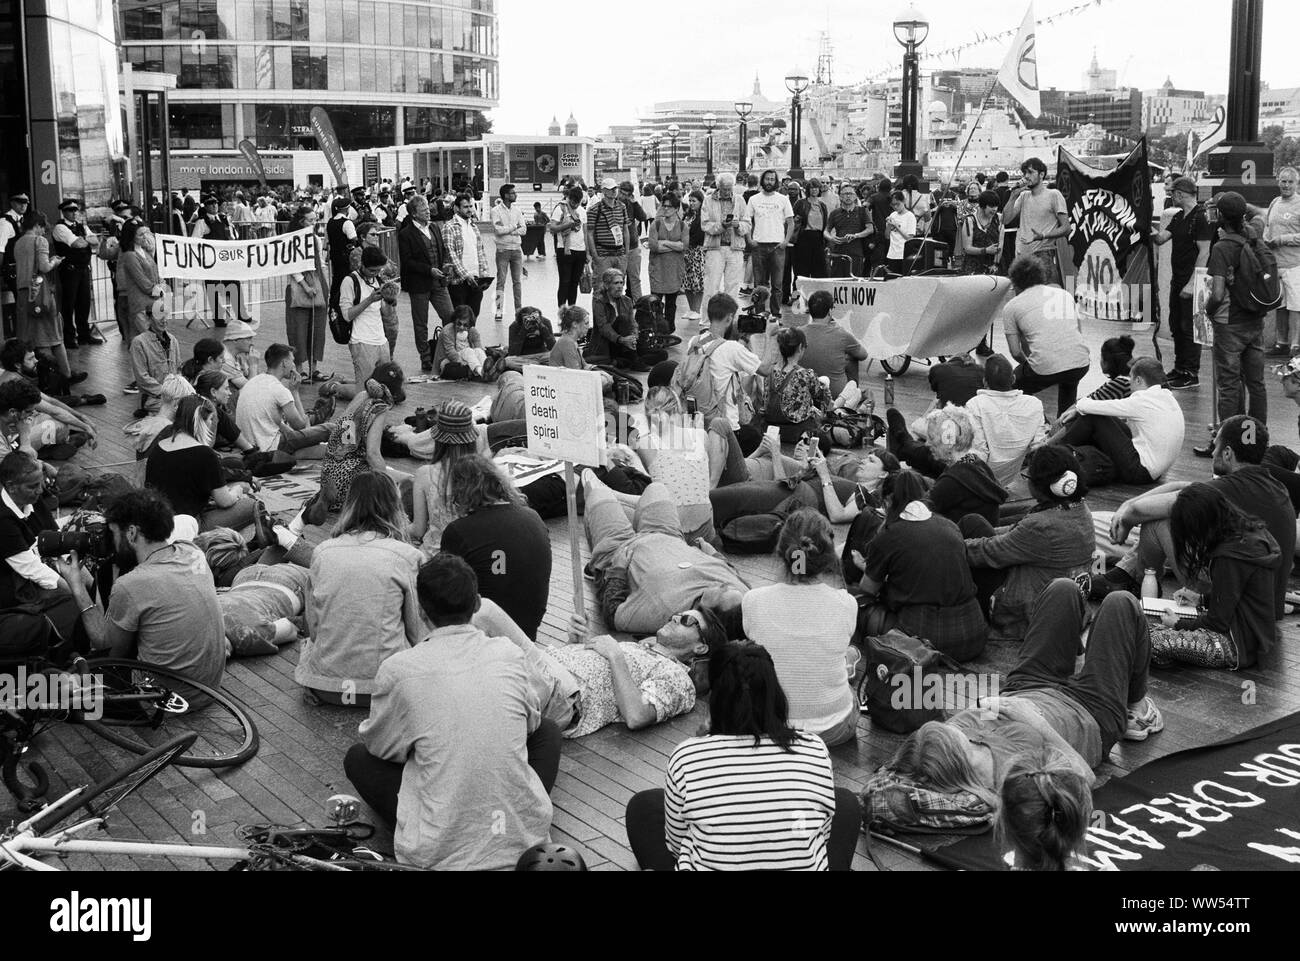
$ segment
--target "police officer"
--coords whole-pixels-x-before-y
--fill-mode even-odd
[[[103,337],[89,326],[91,303],[91,259],[98,245],[91,243],[92,238],[85,224],[77,220],[81,207],[75,199],[67,198],[59,206],[62,218],[52,231],[52,247],[54,253],[64,258],[58,269],[61,291],[65,346],[70,350],[82,345],[99,345],[105,342]]]

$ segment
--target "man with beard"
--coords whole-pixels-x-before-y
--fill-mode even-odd
[[[187,540],[169,543],[174,527],[174,514],[164,497],[150,489],[128,491],[113,499],[104,512],[105,522],[114,539],[118,569],[131,569],[115,581],[106,611],[89,594],[91,579],[75,552],[57,561],[56,566],[73,593],[92,651],[108,651],[113,657],[135,658],[166,668],[211,687],[220,687],[224,671],[225,645],[222,616],[211,571],[202,552]]]

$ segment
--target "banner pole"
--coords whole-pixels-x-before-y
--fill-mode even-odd
[[[582,557],[578,529],[575,476],[572,461],[565,460],[564,465],[566,500],[574,593],[573,597],[574,613],[586,617],[585,594]]]

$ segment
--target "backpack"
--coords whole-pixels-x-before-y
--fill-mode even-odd
[[[1238,243],[1240,250],[1237,264],[1228,285],[1232,303],[1240,310],[1254,314],[1266,313],[1282,306],[1285,300],[1275,253],[1258,238],[1245,239],[1235,234],[1226,234],[1220,240]]]
[[[798,495],[792,495],[769,512],[739,516],[730,520],[718,531],[724,550],[729,553],[752,555],[770,553],[775,549],[787,517],[794,511],[807,505]]]
[[[350,343],[353,327],[353,322],[348,320],[343,312],[337,297],[331,299],[328,314],[329,329],[334,340],[337,344],[346,345]],[[349,275],[354,281],[354,295],[352,307],[360,304],[361,281],[359,275],[354,272]]]
[[[684,358],[674,371],[671,386],[685,400],[694,399],[698,413],[702,415],[706,424],[721,413],[721,397],[711,369],[710,357],[726,341],[718,339],[703,344],[697,339],[690,345]]]
[[[859,704],[865,709],[873,725],[895,733],[906,734],[916,730],[926,722],[943,720],[943,709],[911,706],[901,703],[896,694],[909,688],[918,693],[929,688],[925,681],[926,676],[938,673],[940,669],[959,670],[960,666],[955,660],[932,647],[926,640],[909,636],[897,630],[892,630],[881,637],[866,637],[863,642],[863,671],[857,685]]]

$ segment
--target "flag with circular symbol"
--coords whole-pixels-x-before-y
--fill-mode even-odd
[[[1041,114],[1036,51],[1036,27],[1032,2],[999,73],[998,80],[1007,93],[1023,106],[1032,116],[1037,117]]]

